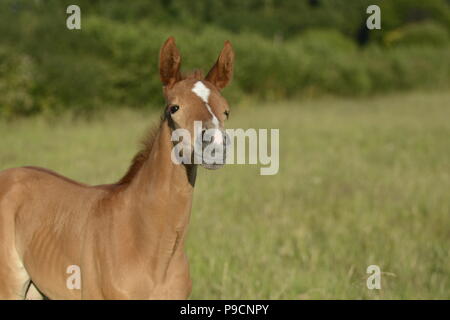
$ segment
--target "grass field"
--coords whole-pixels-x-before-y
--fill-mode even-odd
[[[259,165],[230,165],[218,171],[199,170],[187,248],[190,261],[193,284],[192,298],[229,299],[261,298],[302,299],[350,298],[355,299],[450,298],[450,92],[439,93],[413,93],[363,100],[331,99],[248,106],[233,109],[228,127],[280,128],[280,172],[274,176],[259,176]],[[157,120],[159,113],[130,111],[114,111],[90,121],[71,120],[67,117],[55,121],[41,118],[20,120],[10,123],[0,122],[0,169],[31,164],[50,168],[77,180],[94,184],[113,182],[125,171],[146,128]],[[366,286],[366,267],[372,264],[380,265],[382,273],[382,290],[368,290]]]

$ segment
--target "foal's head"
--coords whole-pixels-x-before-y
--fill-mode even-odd
[[[224,122],[228,118],[230,110],[227,102],[220,92],[231,81],[233,70],[234,53],[230,42],[226,41],[217,61],[205,78],[198,71],[187,77],[183,77],[180,72],[181,58],[179,51],[175,44],[174,38],[170,37],[163,45],[160,52],[160,77],[163,84],[163,91],[167,103],[165,114],[175,130],[181,128],[189,131],[191,138],[190,143],[192,150],[199,150],[195,146],[194,122],[201,123],[201,135],[196,139],[201,139],[200,145],[202,150],[220,145],[224,151],[227,138],[224,129]],[[202,166],[209,169],[218,169],[222,164],[208,162],[203,156]]]

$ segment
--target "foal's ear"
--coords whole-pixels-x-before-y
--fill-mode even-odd
[[[228,41],[226,41],[223,48],[217,61],[207,75],[205,79],[215,85],[219,89],[223,89],[228,85],[232,78],[233,73],[234,57],[234,52],[231,43]]]
[[[180,53],[175,43],[175,39],[173,37],[169,37],[163,45],[160,51],[159,69],[161,81],[165,87],[171,88],[176,82],[181,81],[180,65],[181,67],[181,58]]]

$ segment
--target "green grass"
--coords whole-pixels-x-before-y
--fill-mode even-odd
[[[248,106],[233,109],[229,127],[280,128],[280,172],[274,176],[259,176],[259,166],[230,165],[218,171],[199,170],[187,248],[190,261],[193,284],[192,298],[229,299],[263,298],[302,299],[318,298],[387,299],[450,298],[450,92],[438,93],[413,93],[363,100],[331,99]],[[113,182],[124,172],[146,127],[157,120],[159,114],[125,111],[116,112],[88,121],[65,118],[51,121],[41,118],[20,120],[10,123],[0,122],[0,169],[32,164],[50,168],[77,180],[95,184]],[[368,290],[366,286],[366,267],[372,264],[380,265],[382,273],[382,290]]]

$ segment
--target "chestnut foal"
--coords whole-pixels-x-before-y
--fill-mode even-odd
[[[234,54],[231,44],[227,41],[216,63],[204,78],[199,72],[184,78],[180,72],[181,57],[172,37],[166,41],[161,49],[159,69],[167,106],[159,127],[145,143],[145,148],[136,155],[126,175],[117,183],[109,185],[89,186],[71,180],[48,170],[35,167],[24,167],[0,171],[0,299],[39,299],[43,295],[51,299],[186,299],[191,290],[188,261],[184,251],[185,237],[190,215],[196,172],[196,164],[178,164],[171,159],[171,153],[174,143],[170,139],[174,129],[182,128],[188,130],[193,137],[194,121],[201,121],[203,128],[223,133],[223,124],[228,115],[229,106],[219,92],[232,80]],[[66,284],[71,275],[66,272],[70,266],[78,266],[81,277],[81,288],[72,288]],[[216,139],[217,133],[211,143],[224,144],[224,139]],[[209,169],[219,168],[220,164],[204,164]]]

